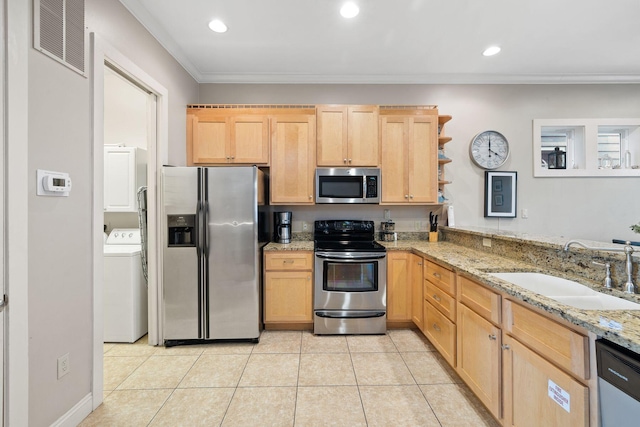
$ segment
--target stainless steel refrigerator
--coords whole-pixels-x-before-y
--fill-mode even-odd
[[[163,336],[165,345],[169,346],[205,340],[238,339],[258,340],[261,327],[261,249],[269,240],[266,200],[266,175],[256,167],[163,167],[161,177],[163,212]]]

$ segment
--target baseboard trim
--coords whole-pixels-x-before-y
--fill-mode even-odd
[[[50,425],[53,427],[77,427],[92,411],[92,394],[89,393],[61,417]]]

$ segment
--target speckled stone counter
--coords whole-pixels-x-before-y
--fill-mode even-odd
[[[584,310],[571,307],[504,281],[490,275],[491,272],[530,271],[548,274],[576,281],[602,292],[640,303],[640,296],[625,294],[621,291],[604,289],[599,283],[588,278],[580,271],[575,272],[569,259],[569,268],[565,268],[564,260],[551,260],[547,263],[541,263],[535,256],[528,257],[528,250],[535,250],[535,245],[548,245],[547,249],[558,252],[561,248],[560,242],[543,242],[535,241],[534,247],[527,247],[527,241],[519,241],[522,247],[518,253],[509,252],[513,257],[504,256],[478,249],[470,245],[464,245],[446,241],[433,243],[423,240],[399,240],[395,242],[380,242],[390,251],[396,250],[411,251],[434,261],[468,277],[538,308],[630,349],[640,354],[640,311],[612,310]],[[270,243],[264,250],[313,250],[313,242],[294,241],[290,245]],[[546,259],[554,257],[548,255],[538,254]],[[550,268],[557,266],[561,268]]]
[[[266,251],[314,251],[314,242],[309,240],[307,241],[298,241],[294,240],[290,244],[270,243],[263,249]]]

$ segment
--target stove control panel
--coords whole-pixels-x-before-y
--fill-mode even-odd
[[[374,233],[374,221],[356,220],[322,220],[320,221],[315,221],[314,231],[317,235],[319,233],[324,234],[349,234]]]

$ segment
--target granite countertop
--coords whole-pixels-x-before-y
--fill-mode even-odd
[[[468,277],[529,304],[614,342],[635,352],[640,354],[640,310],[582,310],[561,303],[491,276],[489,272],[504,271],[532,271],[549,274],[578,282],[600,291],[640,303],[640,295],[629,295],[617,290],[606,290],[599,284],[576,276],[572,276],[562,272],[543,269],[532,264],[479,251],[448,242],[429,243],[423,240],[400,240],[393,242],[379,242],[390,251],[398,250],[415,252]],[[313,241],[294,241],[290,244],[282,244],[270,243],[265,247],[265,251],[292,250],[313,250]]]

